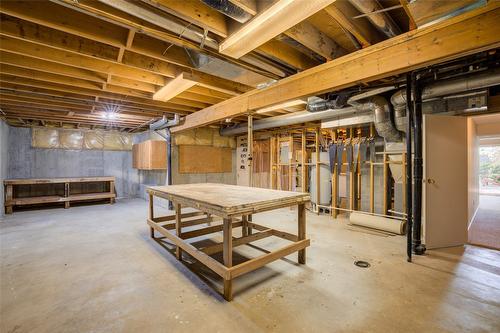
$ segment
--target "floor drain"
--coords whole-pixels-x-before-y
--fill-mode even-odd
[[[368,262],[364,261],[355,261],[354,264],[359,267],[364,268],[369,268],[370,266],[370,264]]]

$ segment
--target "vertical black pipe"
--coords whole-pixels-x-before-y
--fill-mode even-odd
[[[413,203],[413,253],[420,255],[424,254],[425,250],[425,246],[421,242],[421,235],[422,223],[421,219],[422,205],[422,187],[423,169],[422,146],[422,95],[421,97],[422,90],[417,79],[416,73],[412,77],[413,101],[413,105],[414,151],[414,163],[413,170],[414,174]]]
[[[166,134],[167,154],[167,185],[172,185],[172,165],[171,136],[171,132],[169,128],[166,128]],[[168,207],[169,211],[174,209],[172,201],[168,201]]]
[[[407,259],[410,263],[412,259],[412,229],[413,225],[412,216],[412,144],[411,140],[412,136],[412,110],[413,108],[411,92],[412,94],[412,75],[407,73],[406,80],[406,116],[407,120],[406,133],[406,203],[407,229]]]

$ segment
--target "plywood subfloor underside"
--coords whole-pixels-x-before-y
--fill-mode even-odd
[[[202,327],[208,332],[448,332],[492,332],[500,330],[500,278],[500,252],[470,246],[430,252],[429,256],[416,258],[414,265],[406,263],[404,254],[405,244],[403,236],[387,237],[354,229],[343,222],[308,214],[308,235],[312,241],[306,266],[296,265],[296,255],[290,256],[291,261],[281,260],[235,280],[235,300],[229,304],[208,285],[214,283],[220,287],[221,281],[206,273],[204,280],[190,270],[200,272],[200,267],[194,264],[182,265],[158,243],[151,240],[145,222],[147,204],[138,198],[108,206],[92,206],[19,212],[0,222],[1,271],[0,282],[0,332],[196,332]],[[288,222],[296,216],[296,211],[282,210],[255,215],[255,221],[294,232],[295,223],[279,223],[280,219]],[[262,252],[243,246],[237,248],[236,260]],[[373,265],[368,270],[354,267],[353,260],[368,260]],[[266,249],[278,245],[278,240],[267,239],[256,243]]]

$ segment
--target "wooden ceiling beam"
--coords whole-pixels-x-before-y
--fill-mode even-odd
[[[57,74],[53,74],[45,71],[39,71],[37,70],[14,66],[6,64],[0,64],[0,72],[16,76],[41,80],[49,82],[67,84],[74,84],[86,88],[104,90],[106,89],[101,89],[104,82],[98,82],[90,81],[80,78],[76,78],[73,76],[69,76]],[[155,85],[150,84],[128,79],[124,79],[117,77],[111,77],[110,80],[106,83],[124,88],[136,90],[139,92],[152,93],[157,90]],[[135,92],[131,90],[131,95],[135,95]],[[142,94],[138,95],[142,97]]]
[[[417,26],[414,18],[408,6],[408,0],[400,0],[400,3],[407,16],[409,20],[409,30],[413,30],[417,28]]]
[[[242,61],[229,57],[223,55],[217,52],[218,46],[213,49],[207,47],[201,49],[200,44],[201,40],[195,42],[185,39],[183,35],[179,37],[180,32],[173,34],[155,26],[147,21],[132,16],[127,13],[91,0],[80,0],[76,2],[72,0],[53,0],[66,6],[106,21],[129,28],[133,28],[145,34],[161,41],[167,42],[182,48],[187,48],[197,52],[203,53],[233,64],[240,66],[264,77],[275,79],[286,76],[284,72],[275,66],[264,63],[251,55],[245,56]]]
[[[68,32],[83,37],[117,47],[124,45],[128,32],[124,27],[113,25],[88,15],[74,11],[70,11],[60,5],[47,1],[2,1],[0,4],[0,11],[11,16],[17,17],[27,21]]]
[[[359,14],[356,8],[346,1],[338,1],[323,9],[329,15],[343,28],[352,34],[360,43],[364,47],[366,47],[376,43],[381,40],[379,35],[369,21],[365,18],[354,19],[353,17]]]
[[[186,110],[182,111],[177,109],[161,107],[136,103],[128,101],[118,100],[110,100],[105,98],[101,98],[96,101],[95,99],[88,96],[86,96],[36,88],[31,91],[28,87],[12,85],[8,83],[3,83],[4,88],[14,88],[25,89],[16,91],[10,90],[4,90],[0,91],[0,97],[23,101],[42,101],[40,102],[68,105],[74,105],[77,107],[88,107],[92,108],[107,107],[114,107],[117,105],[131,112],[147,113],[152,112],[159,114],[168,113],[173,113],[188,114],[193,112],[197,109],[188,110],[188,107],[182,107]]]
[[[208,88],[197,85],[198,86],[194,86],[187,91],[189,91],[197,94],[206,96],[220,99],[221,100],[225,100],[235,95],[225,93],[211,88]]]
[[[184,77],[186,73],[181,73],[181,74],[169,82],[164,86],[159,88],[153,95],[153,100],[162,101],[166,102],[174,98],[183,92],[187,90],[197,84],[197,82]]]
[[[15,83],[4,81],[0,81],[0,88],[24,91],[39,92],[56,96],[65,96],[69,93],[70,96],[76,95],[85,96],[96,98],[100,101],[104,98],[110,100],[115,101],[119,104],[127,102],[137,103],[146,107],[149,105],[153,106],[169,108],[173,109],[182,114],[182,111],[193,112],[200,108],[200,104],[196,103],[188,103],[192,105],[179,104],[173,101],[165,102],[154,101],[151,99],[140,98],[136,97],[101,91],[95,91],[71,86],[32,80],[25,79],[21,80],[17,80]]]
[[[225,38],[228,34],[228,30],[226,18],[223,14],[217,11],[198,0],[185,0],[181,1],[175,0],[141,0],[144,2],[166,12],[181,18],[186,21],[194,24],[217,35]]]
[[[153,39],[144,35],[138,34],[133,37],[131,32],[128,43],[130,43],[132,38],[138,46],[130,49],[134,52],[125,51],[120,57],[121,62],[128,66],[147,71],[156,76],[159,74],[169,77],[173,77],[182,72],[181,67],[173,65],[165,60],[165,54],[172,56],[172,52],[178,52],[176,48],[169,48],[171,45],[164,45],[160,42],[155,45]],[[4,23],[8,28],[0,30],[2,34],[9,37],[18,38],[24,41],[27,40],[45,46],[49,45],[59,50],[73,52],[81,56],[79,45],[87,45],[88,54],[83,54],[90,56],[98,56],[98,58],[106,58],[106,56],[98,53],[103,45],[98,45],[94,42],[82,39],[74,36],[56,32],[55,34],[45,31],[45,33],[38,33],[44,31],[44,27],[35,26],[29,25],[21,26],[11,19],[6,21],[11,23]],[[194,71],[194,73],[203,77],[209,77],[216,83],[210,88],[215,89],[219,89],[223,92],[233,89],[235,93],[240,93],[253,89],[251,87],[225,79]],[[120,66],[115,60],[116,52],[109,55],[109,59],[98,59],[95,67],[85,67],[96,71],[103,70],[99,66],[99,60],[111,62],[115,65]],[[178,51],[182,54],[177,54],[176,58],[183,59],[176,62],[186,66],[190,64],[183,49]],[[115,77],[120,75],[115,72],[106,73]],[[68,45],[73,45],[73,49],[68,49]],[[156,58],[151,60],[150,55]],[[134,51],[143,52],[139,54]],[[52,58],[49,60],[57,60]],[[30,55],[34,54],[24,53]]]
[[[201,101],[206,102],[212,105],[218,103],[222,101],[221,99],[207,96],[200,94],[195,93],[191,91],[190,92],[191,88],[184,91],[177,96],[181,98],[194,101]]]
[[[247,113],[252,110],[256,110],[290,100],[330,91],[336,91],[357,85],[361,82],[369,82],[405,72],[479,52],[500,47],[500,25],[497,24],[500,19],[500,2],[491,2],[486,6],[425,28],[414,30],[334,60],[292,76],[264,89],[252,91],[232,98],[187,116],[183,124],[173,128],[171,132],[177,132],[188,129],[207,125],[219,121]]]
[[[254,16],[257,14],[258,10],[257,1],[255,0],[228,0],[232,3],[237,6],[241,8],[248,13]]]
[[[297,50],[283,42],[273,39],[258,47],[255,51],[260,54],[270,57],[284,63],[301,71],[315,66],[320,64],[319,62],[314,60],[303,53]]]
[[[285,35],[295,40],[307,48],[323,57],[328,61],[339,57],[346,54],[348,52],[328,36],[319,30],[310,23],[306,21],[303,21],[294,26],[290,29],[284,32]]]
[[[62,75],[75,78],[79,78],[84,80],[102,83],[106,81],[106,75],[75,67],[62,65],[57,63],[29,57],[4,51],[0,51],[0,63],[14,66],[29,69],[50,73]]]
[[[95,58],[89,56],[61,50],[40,44],[35,44],[28,41],[16,39],[2,35],[0,38],[0,49],[6,51],[17,54],[28,56],[35,58],[93,71],[131,79],[157,85],[165,85],[165,77],[161,75],[151,73],[124,65],[113,61]]]
[[[122,95],[124,98],[128,96],[146,99],[150,99],[152,94],[138,91],[109,84],[107,84],[103,87],[91,82],[45,73],[39,72],[42,74],[31,76],[33,77],[15,75],[4,73],[0,73],[0,77],[2,81],[17,84],[31,85],[44,88],[47,87],[54,87],[63,86],[67,89],[76,92],[80,91],[85,92],[91,96],[94,96],[98,93],[105,92]],[[202,104],[197,105],[201,106]]]
[[[90,120],[83,118],[74,119],[70,118],[64,118],[53,116],[45,118],[33,113],[27,113],[29,114],[13,112],[13,110],[9,110],[10,112],[5,117],[8,119],[21,119],[19,116],[26,120],[46,121],[57,122],[72,124],[96,125],[105,127],[109,124],[112,124],[112,127],[128,129],[136,126],[142,124],[139,122],[130,122],[114,121],[110,122],[103,119],[99,120]],[[62,125],[59,126],[62,127]]]
[[[11,96],[0,93],[0,103],[5,106],[14,105],[22,107],[43,108],[41,109],[52,108],[58,110],[62,110],[89,113],[96,111],[104,111],[110,108],[110,106],[105,104],[99,104],[97,103],[93,106],[82,104],[66,103],[58,101],[30,98],[25,96],[21,97],[17,96]],[[155,116],[161,116],[167,112],[156,112],[149,110],[139,110],[128,107],[124,105],[120,105],[119,108],[121,112],[129,114]]]
[[[241,57],[280,34],[296,25],[330,4],[336,0],[318,0],[312,1],[290,0],[278,0],[265,10],[257,15],[222,42],[219,47],[219,52],[226,55],[236,58]]]
[[[5,109],[7,113],[11,112],[12,113],[27,115],[34,115],[43,120],[49,120],[49,117],[56,117],[62,120],[66,119],[79,120],[95,120],[99,122],[106,121],[101,118],[101,113],[97,113],[93,114],[74,113],[70,115],[66,115],[64,112],[56,111],[58,110],[47,109],[42,113],[39,109],[23,108],[10,107]],[[120,116],[113,120],[119,122],[124,123],[135,124],[139,124],[145,120],[150,119],[150,117],[146,116],[136,116],[119,113]]]

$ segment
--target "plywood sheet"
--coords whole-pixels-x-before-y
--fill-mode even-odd
[[[280,207],[289,206],[310,201],[310,193],[292,192],[250,187],[224,184],[202,183],[196,184],[187,184],[149,187],[148,192],[153,193],[158,196],[164,195],[173,198],[177,201],[191,205],[201,207],[205,207],[222,212],[220,216],[237,214],[251,210],[256,212]]]
[[[179,158],[178,160],[180,173],[215,173],[232,172],[232,152],[231,148],[226,148],[207,146],[184,145],[179,147]]]

